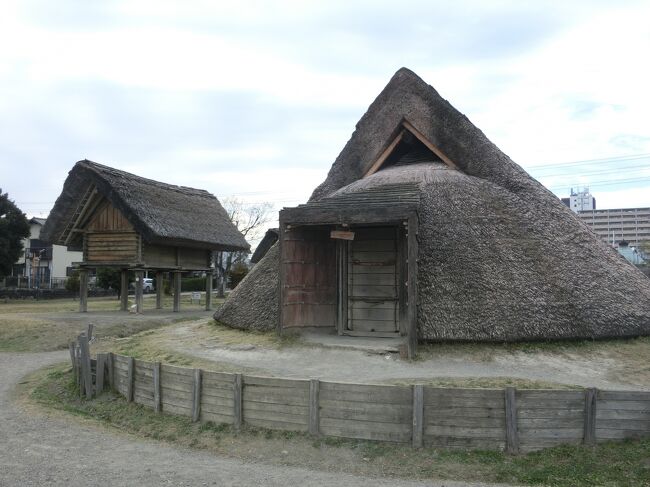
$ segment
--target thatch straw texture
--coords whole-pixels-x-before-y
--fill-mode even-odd
[[[650,281],[603,242],[553,195],[489,141],[481,131],[411,71],[401,68],[362,118],[352,137],[334,163],[326,179],[314,192],[310,201],[319,203],[357,192],[379,191],[415,181],[419,184],[418,327],[419,338],[430,340],[504,341],[632,336],[650,334]],[[387,167],[368,177],[362,177],[388,145],[405,119],[458,166],[458,170],[448,169],[439,161]],[[218,319],[233,326],[244,323],[241,316],[252,322],[252,315],[277,305],[277,275],[264,274],[266,301],[252,292],[233,294],[227,303],[229,314]],[[269,254],[257,265],[277,269],[276,257]],[[247,280],[261,279],[255,268]]]
[[[50,242],[64,244],[61,240],[64,229],[73,216],[78,205],[89,185],[94,184],[100,193],[119,209],[146,241],[164,244],[210,248],[222,250],[248,250],[249,246],[242,235],[231,222],[226,212],[215,196],[206,191],[163,183],[141,177],[87,160],[77,162],[70,172],[64,184],[63,190],[48,218],[41,235]],[[72,241],[72,246],[79,245],[80,235]]]
[[[279,316],[278,278],[279,272],[279,246],[276,242],[253,268],[249,273],[230,294],[224,304],[216,310],[214,316],[216,320],[235,328],[258,330],[271,330],[277,328]]]

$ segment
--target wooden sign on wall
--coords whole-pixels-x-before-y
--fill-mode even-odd
[[[331,239],[353,240],[354,240],[355,233],[351,231],[333,230],[332,230],[330,234]]]

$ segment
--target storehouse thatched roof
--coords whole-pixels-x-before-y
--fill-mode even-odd
[[[334,163],[325,181],[315,190],[308,204],[285,211],[300,216],[325,204],[329,209],[371,195],[376,204],[393,205],[396,185],[416,184],[418,189],[418,301],[417,318],[419,338],[431,340],[498,341],[618,337],[650,334],[650,281],[585,226],[562,202],[504,154],[477,128],[412,71],[400,69],[358,123],[354,133]],[[278,269],[277,252],[268,254],[246,278],[250,293],[245,289],[229,298],[214,317],[229,325],[269,329],[277,326],[278,316],[268,317],[267,309],[278,309],[277,274],[266,272],[262,280],[255,270]],[[376,164],[406,125],[442,152],[420,158],[422,148],[419,142],[400,144],[377,170]]]
[[[248,250],[249,246],[242,235],[230,221],[226,212],[214,195],[202,190],[168,184],[141,177],[87,160],[83,160],[76,163],[71,171],[41,233],[44,239],[56,244],[64,244],[66,227],[75,217],[75,213],[89,188],[94,187],[99,195],[104,197],[121,212],[146,241],[159,244],[229,250]],[[71,247],[79,246],[80,236],[73,236],[69,243]]]

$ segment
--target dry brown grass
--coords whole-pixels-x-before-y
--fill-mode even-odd
[[[70,341],[85,330],[88,322],[95,322],[97,333],[104,337],[123,337],[145,330],[161,326],[172,321],[168,316],[147,315],[146,311],[155,308],[155,299],[150,297],[145,300],[145,314],[137,316],[119,312],[119,302],[114,298],[91,298],[88,304],[88,314],[78,313],[78,301],[70,299],[42,300],[17,300],[0,303],[0,351],[21,352],[32,352],[65,349]],[[186,312],[178,319],[189,319],[187,312],[195,311],[203,313],[203,305],[189,302],[189,298],[184,297],[181,307]],[[171,307],[171,298],[166,298],[165,305],[168,311]]]
[[[426,379],[409,379],[391,380],[385,381],[385,383],[395,385],[405,385],[420,384],[433,387],[452,388],[470,388],[493,389],[502,389],[506,387],[515,387],[518,389],[575,389],[581,387],[563,384],[555,382],[508,377],[435,377]]]

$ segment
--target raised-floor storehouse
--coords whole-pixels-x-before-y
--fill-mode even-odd
[[[80,271],[80,311],[87,311],[87,278],[89,269],[101,267],[117,268],[122,271],[121,294],[121,308],[126,311],[128,303],[127,271],[136,271],[136,307],[138,312],[142,311],[144,271],[155,271],[158,282],[162,282],[163,271],[173,273],[174,312],[180,309],[181,273],[191,271],[207,272],[206,287],[206,308],[211,307],[212,255],[214,251],[248,250],[249,246],[215,196],[203,190],[168,184],[141,177],[87,160],[77,162],[70,172],[43,229],[41,239],[82,251],[83,259],[75,264]],[[156,307],[162,308],[162,285],[157,285]]]

